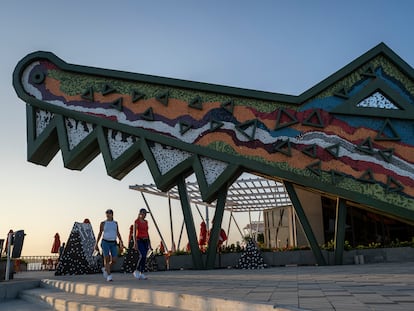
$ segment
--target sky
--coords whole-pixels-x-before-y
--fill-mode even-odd
[[[12,85],[12,73],[18,61],[29,53],[40,50],[53,52],[68,63],[141,73],[287,94],[298,95],[338,70],[379,43],[384,42],[409,64],[414,67],[414,42],[411,23],[414,4],[411,0],[387,1],[376,0],[320,1],[242,1],[156,1],[13,1],[0,2],[0,140],[1,144],[0,165],[0,239],[10,230],[24,229],[27,233],[22,255],[49,255],[55,233],[60,233],[62,242],[67,239],[74,222],[89,218],[96,232],[107,208],[113,209],[124,239],[140,208],[146,207],[139,193],[128,189],[128,185],[154,183],[144,162],[120,182],[107,176],[102,157],[98,157],[81,172],[64,169],[60,152],[46,168],[26,161],[26,132],[25,103],[18,99]],[[171,244],[168,214],[168,204],[165,198],[146,196],[169,248]],[[172,206],[176,243],[182,221],[182,211],[176,201]],[[155,248],[160,239],[150,219],[150,234]],[[235,216],[242,228],[248,223],[248,215],[243,214]],[[229,241],[240,240],[240,235],[232,229]],[[198,213],[193,210],[196,225],[201,222]],[[227,227],[229,216],[226,212],[223,227]],[[253,220],[258,220],[258,214],[253,214]]]

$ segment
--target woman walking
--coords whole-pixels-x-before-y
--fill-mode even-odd
[[[121,251],[123,248],[123,244],[121,236],[118,228],[118,224],[113,218],[113,212],[110,208],[106,212],[107,219],[100,224],[100,230],[96,241],[95,248],[97,250],[99,250],[98,243],[103,233],[101,246],[104,259],[104,268],[103,266],[102,271],[104,278],[108,281],[112,281],[111,266],[116,262],[118,253],[118,246],[116,242],[118,236]]]
[[[152,249],[149,237],[148,230],[148,223],[146,219],[145,219],[147,212],[145,209],[141,209],[137,218],[134,223],[134,249],[139,251],[140,256],[139,257],[136,269],[133,273],[133,276],[138,279],[146,280],[148,278],[144,274],[145,271],[146,257],[149,249]]]

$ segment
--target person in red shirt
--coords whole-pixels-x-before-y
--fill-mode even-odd
[[[137,263],[136,269],[133,273],[133,276],[138,279],[146,280],[148,278],[144,274],[145,270],[145,266],[147,254],[149,249],[152,249],[149,237],[148,228],[148,223],[145,218],[148,212],[144,209],[140,209],[138,217],[136,220],[135,219],[133,232],[135,233],[134,238],[134,249],[139,251],[140,256]]]
[[[203,220],[200,225],[200,229],[199,246],[200,250],[204,253],[206,251],[207,237],[207,229],[206,224]]]

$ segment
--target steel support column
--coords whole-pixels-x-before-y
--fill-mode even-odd
[[[193,263],[194,268],[199,270],[204,269],[204,266],[200,250],[198,245],[197,236],[195,229],[193,215],[192,215],[190,203],[188,197],[185,180],[183,176],[179,176],[177,184],[180,198],[184,219],[186,225],[186,229],[190,246]]]
[[[345,240],[345,231],[347,210],[345,200],[341,198],[338,198],[337,201],[336,213],[335,234],[335,264],[340,265],[343,263],[343,255]]]
[[[225,205],[226,203],[227,189],[228,188],[224,187],[219,190],[215,209],[214,220],[210,235],[208,246],[207,254],[206,267],[208,269],[213,269],[215,265],[215,261],[219,236],[221,228],[224,211]]]
[[[326,263],[320,248],[318,244],[315,236],[308,220],[292,183],[284,181],[285,188],[288,193],[297,216],[301,224],[308,241],[315,257],[318,265],[326,265]]]

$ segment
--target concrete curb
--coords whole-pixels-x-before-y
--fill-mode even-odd
[[[0,302],[4,301],[18,298],[20,292],[26,290],[40,287],[40,280],[15,280],[11,281],[5,282],[0,283]]]
[[[48,279],[43,279],[40,286],[56,288],[69,293],[105,298],[109,298],[124,301],[149,304],[155,306],[175,308],[183,310],[216,311],[226,311],[230,310],[247,311],[255,310],[260,311],[266,311],[270,310],[277,311],[297,311],[301,309],[290,307],[275,306],[271,304],[257,303],[196,295],[137,288],[121,287],[110,285],[105,285],[89,283],[85,283]]]
[[[70,294],[52,287],[48,288],[40,288],[23,291],[20,296],[21,299],[37,306],[32,309],[36,309],[39,305],[47,307],[53,310],[62,311],[102,311],[125,310],[132,310],[141,309],[133,303],[127,302],[117,302],[109,301],[99,297],[94,297],[83,295]]]
[[[21,299],[34,305],[38,306],[39,304],[43,306],[48,307],[54,310],[60,311],[67,310],[88,310],[111,311],[111,309],[103,308],[96,308],[96,306],[75,301],[71,301],[67,298],[54,297],[53,293],[45,292],[45,289],[33,289],[29,290],[26,290],[21,293],[20,298]]]

